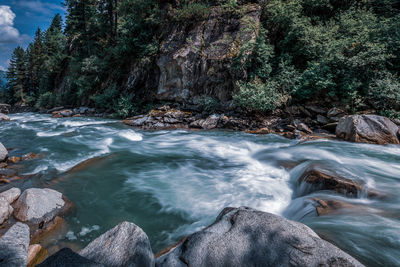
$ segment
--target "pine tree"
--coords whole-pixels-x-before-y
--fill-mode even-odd
[[[26,85],[26,71],[25,52],[22,47],[15,48],[10,61],[9,67],[7,73],[7,88],[10,101],[11,104],[18,102],[22,105],[25,105],[24,89]]]

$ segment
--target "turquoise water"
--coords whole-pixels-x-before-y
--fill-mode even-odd
[[[257,136],[239,132],[215,131],[142,131],[128,127],[115,120],[84,118],[53,119],[48,115],[27,113],[10,115],[12,121],[0,123],[0,141],[8,148],[13,148],[9,154],[19,156],[29,152],[43,154],[42,158],[24,162],[20,174],[31,174],[31,178],[23,180],[18,187],[50,187],[62,192],[75,203],[76,209],[67,216],[68,228],[55,243],[72,246],[77,249],[123,220],[134,222],[148,234],[155,253],[185,236],[211,223],[223,208],[229,206],[248,206],[287,217],[305,223],[322,236],[342,248],[368,266],[400,266],[400,146],[382,146],[322,140],[301,143],[274,135]],[[341,176],[356,180],[386,195],[384,199],[368,199],[362,191],[357,198],[350,199],[327,191],[312,192],[296,182],[305,169],[312,165],[335,172]],[[345,201],[358,207],[347,212],[318,217],[309,198],[331,199]],[[79,164],[93,158],[86,165]]]

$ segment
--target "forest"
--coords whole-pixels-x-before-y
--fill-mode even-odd
[[[256,41],[246,45],[238,55],[232,68],[245,69],[250,74],[235,81],[232,96],[236,105],[251,111],[268,112],[285,105],[310,101],[330,102],[341,101],[352,112],[372,108],[389,117],[400,117],[400,0],[253,0],[262,7],[261,24]],[[44,108],[85,105],[103,109],[120,117],[133,116],[139,107],[148,103],[132,90],[127,90],[123,85],[133,61],[140,66],[152,66],[160,48],[161,39],[165,34],[165,25],[172,23],[186,24],[207,18],[212,6],[220,6],[234,11],[243,1],[227,0],[204,1],[186,0],[172,1],[150,0],[66,0],[64,4],[66,8],[65,23],[60,15],[56,15],[48,29],[37,29],[35,37],[26,49],[18,46],[14,51],[6,74],[7,82],[1,96],[3,102]]]

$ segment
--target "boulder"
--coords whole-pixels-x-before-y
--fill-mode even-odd
[[[213,224],[200,231],[189,236],[177,246],[156,260],[156,266],[364,266],[349,255],[320,237],[308,227],[300,223],[288,220],[283,217],[245,207],[239,208],[225,208]]]
[[[9,116],[6,115],[2,113],[0,113],[0,121],[10,121],[10,120]]]
[[[0,113],[7,114],[9,113],[9,109],[12,107],[8,104],[0,104]]]
[[[336,131],[336,135],[337,137],[347,141],[367,143],[374,144],[399,144],[399,127],[395,124],[388,118],[376,115],[350,115],[341,118],[337,126]]]
[[[8,152],[7,150],[1,142],[0,143],[0,161],[4,161],[8,156]]]
[[[339,118],[344,116],[345,115],[345,111],[342,110],[338,108],[335,107],[331,109],[327,112],[327,117],[330,118]]]
[[[13,209],[9,203],[4,199],[0,199],[0,225],[4,223],[11,215],[13,211]]]
[[[70,117],[74,114],[73,111],[69,110],[64,110],[60,111],[60,114],[64,117]]]
[[[8,266],[23,267],[27,266],[28,251],[29,241],[30,241],[29,234],[29,227],[25,224],[17,222],[0,238],[0,266]]]
[[[53,255],[48,258],[42,263],[36,266],[39,267],[97,267],[104,266],[93,261],[85,258],[74,252],[69,248],[63,248]]]
[[[201,126],[202,126],[202,128],[207,130],[216,128],[218,124],[220,117],[221,116],[213,114],[206,119],[204,121]]]
[[[316,106],[314,105],[309,105],[305,107],[305,108],[311,112],[318,114],[326,114],[327,112],[327,110],[325,108]]]
[[[44,189],[35,188],[31,188],[24,191],[17,201],[15,205],[16,212],[15,213],[15,217],[19,220],[24,222],[28,222],[37,224],[43,222],[47,222],[51,220],[64,208],[65,204],[62,194],[54,190],[46,188]]]
[[[11,204],[18,199],[21,194],[21,190],[19,188],[15,188],[15,187],[1,193],[0,194],[0,200],[3,199],[9,204]]]
[[[298,181],[300,183],[304,182],[309,184],[315,186],[317,190],[330,190],[345,195],[349,197],[356,197],[362,192],[366,192],[367,196],[372,198],[376,197],[380,198],[384,196],[376,191],[371,189],[367,190],[363,185],[355,181],[335,175],[329,174],[325,171],[322,171],[316,168],[310,168],[303,173],[300,177]]]
[[[89,245],[79,252],[80,255],[86,258],[108,266],[136,266],[141,267],[150,266],[154,266],[154,256],[150,244],[150,242],[147,236],[141,228],[132,223],[126,222],[122,222],[93,241]]]
[[[327,124],[329,121],[325,116],[321,115],[318,114],[317,117],[317,122],[321,124]]]

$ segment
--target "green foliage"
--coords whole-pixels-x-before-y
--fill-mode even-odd
[[[51,92],[48,92],[41,94],[38,99],[35,105],[35,107],[39,109],[42,108],[50,109],[50,108],[54,107],[55,103],[55,101],[54,94]]]
[[[238,82],[239,91],[235,94],[233,98],[238,104],[240,106],[250,110],[269,111],[273,110],[283,104],[288,100],[288,96],[280,92],[279,88],[279,84],[274,81],[262,82],[256,79],[251,82]]]
[[[260,88],[267,88],[274,95],[271,84],[279,84],[277,92],[284,95],[288,94],[292,96],[292,101],[320,100],[335,96],[340,98],[347,107],[353,111],[366,107],[371,104],[376,108],[386,110],[396,110],[400,108],[398,104],[400,92],[399,82],[400,68],[400,17],[399,6],[390,1],[365,0],[361,1],[321,0],[272,0],[263,2],[262,28],[256,42],[248,44],[245,51],[237,58],[241,71],[249,75],[243,75],[239,94],[249,95],[250,90],[255,90],[254,95],[260,95]],[[265,106],[258,103],[258,107],[270,107],[271,99],[264,98],[266,102]],[[256,77],[258,82],[253,82]],[[288,79],[288,75],[293,78]]]
[[[177,21],[181,21],[186,22],[203,20],[207,18],[209,16],[210,12],[210,7],[207,3],[199,2],[185,1],[182,7],[175,9],[174,14],[174,19]]]
[[[212,113],[216,111],[219,106],[218,100],[212,97],[205,95],[198,99],[198,104],[201,109],[207,112]]]

